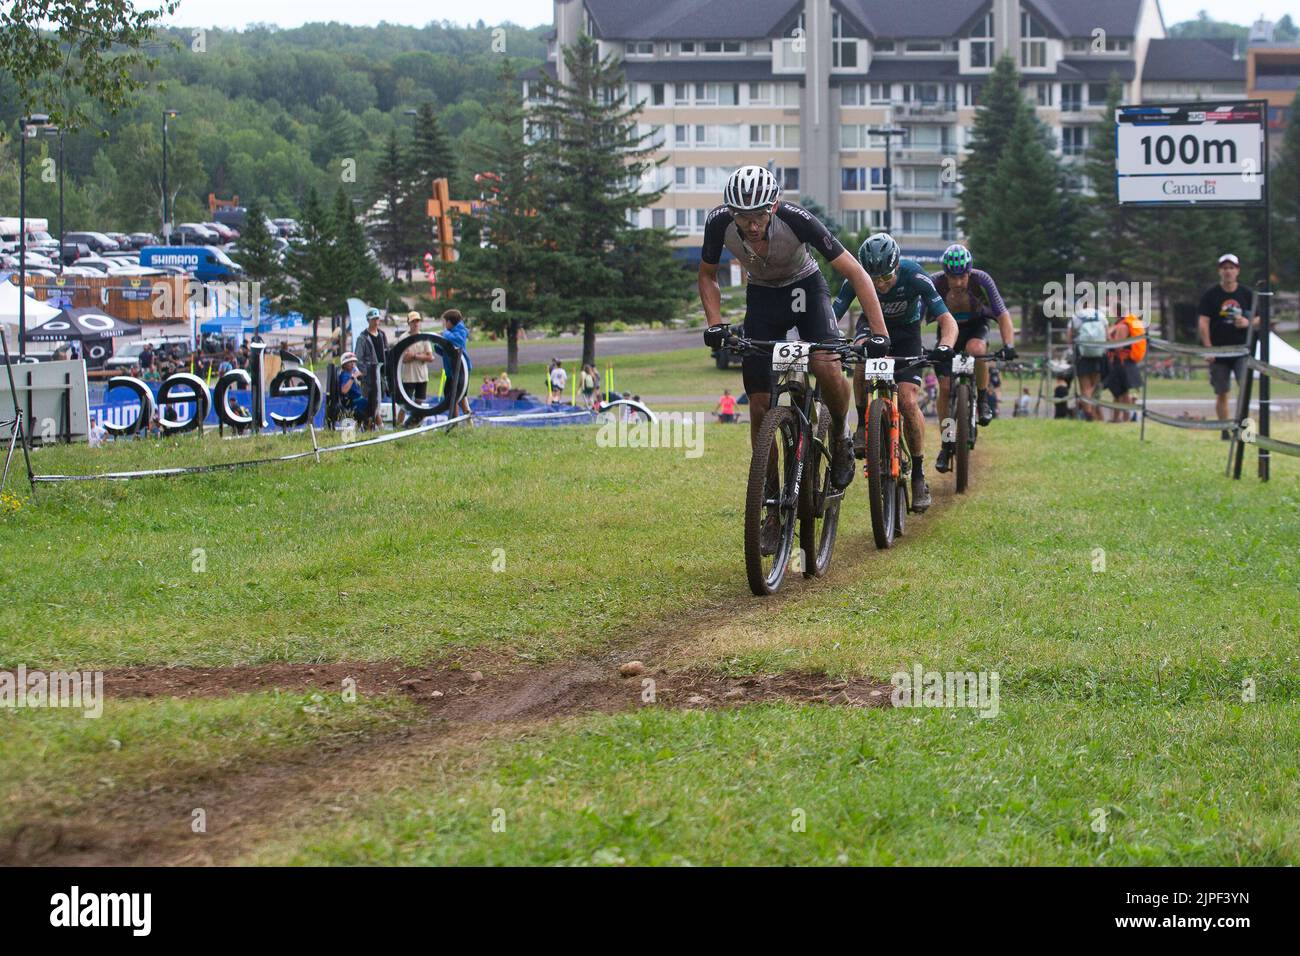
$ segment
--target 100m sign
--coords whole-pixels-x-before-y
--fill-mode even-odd
[[[1153,158],[1159,165],[1172,165],[1176,160],[1189,166],[1201,162],[1215,165],[1234,164],[1238,163],[1236,143],[1232,140],[1209,139],[1204,140],[1193,134],[1186,134],[1176,141],[1173,136],[1167,135],[1141,137],[1145,165],[1152,165]]]

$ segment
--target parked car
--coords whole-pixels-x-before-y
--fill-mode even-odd
[[[128,247],[137,251],[148,245],[160,245],[160,240],[156,235],[146,232],[138,232],[127,235]]]
[[[118,250],[118,244],[107,235],[103,233],[90,231],[74,231],[65,233],[64,239],[65,243],[71,242],[80,243],[90,247],[93,252],[100,253],[107,251],[114,251]]]
[[[118,232],[109,232],[104,234],[117,243],[119,250],[128,248],[129,246],[128,235]]]
[[[272,221],[278,229],[280,235],[286,238],[290,238],[299,235],[300,231],[300,227],[297,221],[291,218],[277,218]]]
[[[63,247],[63,264],[70,265],[83,256],[92,256],[94,253],[90,246],[83,242],[65,240]]]
[[[181,244],[222,245],[222,239],[218,233],[204,224],[195,222],[180,223],[173,233],[173,242],[180,238],[185,237]]]
[[[203,223],[207,228],[215,232],[220,236],[222,243],[228,243],[233,241],[239,237],[239,232],[229,226],[216,221]]]

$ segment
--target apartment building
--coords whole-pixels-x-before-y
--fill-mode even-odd
[[[1080,163],[1103,111],[1109,81],[1121,82],[1126,102],[1245,95],[1246,65],[1221,43],[1168,39],[1157,0],[909,0],[666,0],[653,6],[632,0],[554,0],[555,27],[546,72],[566,78],[560,50],[584,31],[598,40],[601,54],[623,57],[630,98],[642,105],[641,129],[652,134],[665,161],[647,187],[670,187],[655,207],[643,211],[642,224],[676,228],[685,255],[697,249],[707,211],[718,202],[727,175],[739,164],[765,164],[777,174],[792,202],[813,198],[849,230],[890,228],[910,255],[935,257],[956,238],[960,172],[983,86],[997,59],[1009,51],[1020,68],[1023,90],[1056,137],[1058,149],[1068,162]],[[524,78],[525,96],[535,96],[535,76]]]

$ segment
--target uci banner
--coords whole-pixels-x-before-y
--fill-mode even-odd
[[[1226,101],[1161,105],[1119,106],[1116,112],[1116,166],[1118,203],[1122,204],[1169,205],[1199,205],[1203,204],[1256,205],[1265,202],[1267,104],[1263,101]]]

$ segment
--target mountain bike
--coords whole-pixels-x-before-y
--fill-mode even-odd
[[[770,357],[773,373],[779,373],[754,448],[747,485],[744,530],[745,561],[749,587],[757,597],[776,593],[792,566],[808,579],[824,575],[829,565],[836,535],[843,490],[832,487],[830,475],[834,436],[830,434],[831,416],[820,395],[819,384],[809,381],[809,357],[815,352],[827,352],[851,359],[849,343],[821,343],[758,341],[733,334],[726,347],[731,354]],[[775,547],[764,548],[763,529],[772,516],[780,525]],[[796,518],[799,526],[799,549],[794,548]]]
[[[976,397],[975,366],[976,361],[998,361],[1003,357],[1000,351],[990,355],[974,356],[959,352],[952,357],[950,376],[948,418],[941,423],[942,441],[955,444],[953,459],[957,493],[964,493],[969,486],[970,470],[970,457],[976,443],[979,429]]]
[[[911,456],[897,398],[898,388],[894,378],[895,372],[929,364],[927,356],[868,358],[863,353],[862,358],[867,395],[866,446],[864,473],[867,480],[873,535],[877,549],[889,549],[896,537],[904,535],[906,515],[910,509]]]

